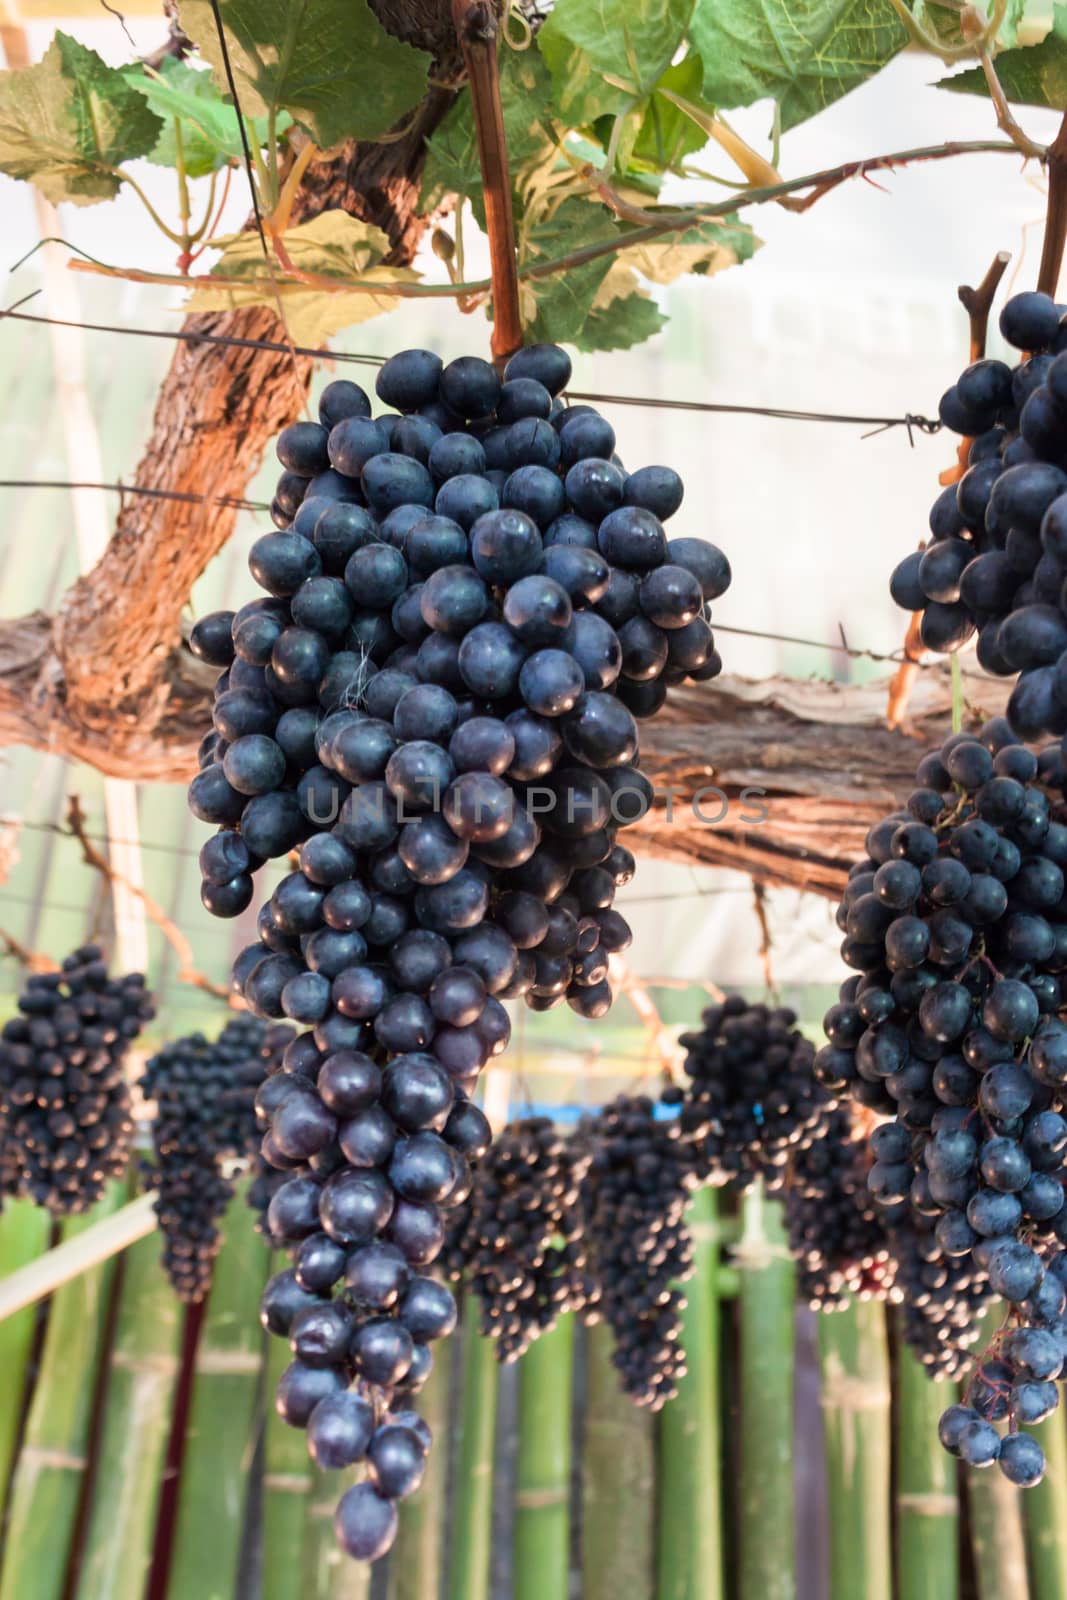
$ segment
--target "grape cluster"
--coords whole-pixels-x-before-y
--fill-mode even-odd
[[[899,563],[890,582],[892,597],[906,610],[922,612],[921,637],[928,649],[954,652],[977,631],[978,660],[987,671],[1000,675],[1020,674],[1008,706],[1008,719],[1020,738],[1067,733],[1067,467],[1067,329],[1060,325],[1065,309],[1043,294],[1026,292],[1006,302],[999,324],[1006,341],[1025,354],[1014,368],[999,360],[984,359],[970,365],[942,398],[939,415],[946,426],[970,440],[967,471],[936,498],[929,519],[931,542]]]
[[[444,1271],[454,1282],[465,1281],[480,1301],[482,1334],[494,1338],[497,1358],[506,1363],[518,1359],[535,1339],[552,1328],[562,1312],[585,1312],[597,1297],[587,1266],[580,1190],[591,1156],[579,1140],[561,1138],[548,1117],[533,1117],[512,1123],[498,1134],[474,1172],[472,1192],[450,1228],[441,1258]]]
[[[19,1014],[5,1023],[0,1034],[0,1110],[6,1147],[4,1163],[11,1188],[59,1217],[87,1211],[100,1197],[108,1180],[125,1172],[134,1127],[130,1092],[124,1074],[125,1052],[155,1011],[141,973],[110,980],[102,951],[94,944],[76,949],[57,971],[29,975],[17,1002]]]
[[[706,606],[729,585],[729,565],[716,547],[694,538],[668,539],[661,522],[681,505],[682,482],[666,467],[626,473],[613,458],[614,430],[592,408],[559,403],[571,366],[562,350],[539,345],[514,356],[502,382],[488,362],[408,350],[381,367],[377,394],[399,411],[372,421],[369,397],[345,379],[327,386],[317,423],[293,423],[278,439],[284,472],[273,507],[280,529],[253,544],[249,567],[270,598],[205,618],[192,630],[191,649],[223,670],[189,803],[197,816],[222,826],[201,852],[204,904],[217,915],[236,915],[251,902],[253,871],[266,859],[300,847],[299,868],[281,884],[260,917],[260,943],[242,956],[238,976],[254,1009],[314,1026],[335,1006],[351,1006],[352,973],[372,945],[386,950],[413,928],[450,935],[482,923],[492,928],[499,991],[542,1010],[567,999],[582,1016],[602,1015],[610,1003],[606,958],[629,943],[629,930],[610,902],[634,864],[614,836],[647,809],[651,791],[637,768],[637,722],[660,707],[670,684],[720,671]],[[397,998],[391,973],[381,1007],[408,1024],[419,1003]]]
[[[867,1193],[866,1140],[858,1135],[847,1107],[833,1107],[820,1124],[819,1138],[796,1150],[790,1159],[784,1204],[789,1246],[797,1265],[798,1292],[810,1308],[826,1312],[844,1309],[852,1298],[885,1299],[893,1292],[894,1267],[886,1225]]]
[[[973,1373],[965,1389],[963,1403],[949,1407],[939,1421],[939,1438],[948,1452],[975,1467],[988,1467],[995,1461],[1008,1480],[1019,1487],[1031,1487],[1042,1479],[1046,1464],[1041,1444],[1020,1425],[1037,1424],[1056,1411],[1060,1395],[1055,1380],[1060,1376],[1067,1339],[1067,1254],[1058,1249],[1047,1261],[1043,1276],[1023,1309],[1027,1322],[1020,1326],[1005,1325]],[[1007,1421],[1009,1430],[1001,1435],[992,1424]]]
[[[678,1119],[657,1120],[655,1104],[648,1096],[619,1097],[594,1115],[582,1119],[577,1135],[591,1150],[591,1161],[581,1189],[590,1270],[599,1289],[599,1312],[614,1334],[614,1359],[624,1391],[638,1404],[656,1411],[677,1394],[677,1381],[687,1370],[680,1340],[684,1297],[677,1285],[690,1275],[693,1249],[683,1216],[694,1181],[690,1155],[680,1135]]]
[[[796,1015],[790,1009],[750,1003],[736,994],[703,1009],[701,1029],[682,1034],[679,1041],[686,1052],[684,1068],[689,1080],[682,1093],[668,1096],[680,1105],[680,1124],[701,1180],[744,1190],[761,1177],[770,1191],[781,1189],[790,1153],[813,1139],[827,1110],[829,1099],[812,1077],[815,1048],[795,1027]]]
[[[214,1261],[223,1238],[217,1225],[234,1192],[222,1166],[226,1157],[247,1158],[259,1146],[254,1098],[271,1065],[276,1062],[294,1030],[244,1016],[230,1020],[213,1042],[199,1033],[166,1044],[148,1063],[141,1085],[145,1098],[156,1103],[151,1129],[155,1161],[145,1168],[146,1186],[157,1191],[155,1209],[164,1239],[163,1266],[180,1299],[190,1304],[202,1300],[210,1288]]]
[[[222,669],[189,805],[221,829],[201,851],[204,905],[217,915],[238,915],[252,900],[252,874],[267,859],[298,850],[298,861],[258,913],[258,939],[237,958],[233,981],[258,1017],[287,1017],[307,1028],[260,1094],[266,1160],[293,1173],[269,1201],[268,1230],[296,1252],[296,1266],[267,1292],[264,1318],[292,1341],[296,1360],[278,1391],[282,1416],[310,1427],[311,1450],[320,1458],[312,1407],[329,1399],[324,1416],[385,1416],[429,1371],[428,1341],[451,1329],[452,1295],[425,1273],[444,1242],[443,1209],[467,1194],[469,1156],[482,1154],[488,1130],[468,1098],[487,1059],[508,1042],[507,998],[544,1010],[567,1000],[582,1017],[600,1016],[611,1003],[607,961],[631,936],[611,901],[635,868],[616,831],[647,809],[651,789],[637,768],[637,718],[655,713],[671,684],[721,670],[705,611],[730,581],[725,557],[700,539],[668,539],[662,524],[683,498],[678,475],[658,466],[627,474],[615,460],[612,427],[592,409],[559,403],[571,366],[562,350],[537,345],[514,356],[502,380],[487,362],[407,350],[380,368],[376,392],[395,412],[372,420],[369,397],[345,379],[325,388],[316,423],[293,423],[278,440],[284,471],[272,507],[278,530],[255,541],[249,567],[269,597],[201,620],[189,640],[194,653]],[[391,1544],[398,1499],[422,1474],[386,1471],[353,1421],[341,1453],[370,1467],[338,1507],[337,1537],[353,1556],[371,1560]]]
[[[893,1116],[872,1134],[871,1194],[886,1208],[903,1206],[933,1222],[933,1239],[943,1256],[960,1260],[964,1279],[973,1268],[1012,1308],[1011,1350],[1031,1349],[1025,1331],[1057,1339],[1063,1292],[1045,1266],[1067,1234],[1064,1180],[1067,1124],[1062,1112],[1067,1079],[1067,1025],[1059,1019],[1067,961],[1067,814],[1063,760],[1055,746],[1038,757],[1016,741],[1004,719],[993,719],[977,737],[957,733],[921,762],[906,808],[873,826],[866,839],[868,857],[853,869],[839,913],[845,962],[858,970],[824,1020],[829,1043],[816,1060],[816,1074],[832,1092],[853,1091],[862,1102]],[[950,1269],[920,1243],[917,1257],[933,1269],[935,1294],[952,1284]],[[1000,1463],[1011,1480],[1022,1483],[1019,1448],[1013,1445]],[[970,1461],[967,1431],[955,1442]],[[975,1452],[986,1451],[989,1434],[982,1432]],[[901,1280],[906,1292],[911,1273],[905,1265]]]
[[[933,1380],[955,1381],[966,1375],[972,1360],[970,1353],[979,1338],[982,1318],[994,1298],[985,1272],[971,1258],[945,1253],[935,1236],[933,1219],[918,1213],[906,1202],[893,1209],[887,1222],[895,1271],[896,1298],[901,1308],[902,1338]]]

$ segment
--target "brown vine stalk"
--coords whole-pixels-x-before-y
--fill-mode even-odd
[[[467,70],[482,179],[492,282],[493,325],[491,348],[496,365],[501,366],[523,343],[519,304],[517,256],[511,185],[499,79],[497,48],[498,14],[491,0],[452,0],[452,15]]]
[[[1037,284],[1039,290],[1055,298],[1063,260],[1065,240],[1067,236],[1067,112],[1065,114],[1056,138],[1047,150],[1048,188],[1044,237]]]

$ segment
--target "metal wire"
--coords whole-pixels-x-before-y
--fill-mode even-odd
[[[906,429],[911,443],[915,431],[931,436],[942,430],[941,422],[916,413],[893,417],[808,411],[799,409],[704,401],[680,400],[567,390],[568,399],[577,402],[642,407],[692,413],[758,416],[778,420],[813,422],[868,427],[872,434],[899,427]],[[209,344],[278,353],[291,353],[315,359],[330,360],[381,367],[386,358],[375,355],[309,347],[275,341],[194,332],[186,329],[146,329],[100,323],[65,321],[12,309],[0,310],[0,320],[12,320],[48,326],[62,326],[111,334]]]

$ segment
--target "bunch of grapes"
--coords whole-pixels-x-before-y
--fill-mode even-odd
[[[1004,1327],[966,1385],[963,1403],[949,1407],[939,1420],[939,1438],[948,1452],[979,1468],[996,1462],[1010,1482],[1024,1488],[1040,1482],[1046,1467],[1041,1444],[1019,1424],[1038,1424],[1057,1409],[1059,1394],[1056,1384],[1067,1345],[1067,1254],[1058,1249],[1047,1259],[1044,1274],[1024,1309],[1026,1325]],[[1007,1421],[1008,1431],[1001,1435],[992,1424]]]
[[[821,1123],[819,1138],[796,1150],[790,1160],[784,1202],[789,1245],[797,1263],[799,1296],[815,1310],[828,1311],[843,1309],[851,1298],[884,1299],[892,1293],[895,1272],[886,1225],[867,1192],[867,1141],[858,1134],[847,1107],[833,1107]]]
[[[196,654],[223,669],[189,804],[221,829],[201,851],[204,905],[219,915],[238,915],[251,901],[253,872],[268,858],[299,850],[298,863],[259,912],[259,939],[237,958],[234,981],[255,1014],[306,1026],[261,1094],[266,1159],[293,1174],[269,1202],[268,1229],[296,1252],[296,1266],[268,1291],[264,1317],[291,1339],[296,1359],[278,1394],[283,1416],[308,1430],[316,1460],[368,1461],[368,1476],[343,1497],[337,1535],[351,1555],[372,1560],[391,1545],[398,1496],[416,1486],[423,1457],[410,1430],[403,1447],[410,1470],[393,1470],[359,1420],[371,1414],[376,1428],[429,1371],[428,1340],[451,1329],[452,1295],[424,1272],[444,1243],[443,1209],[467,1193],[469,1156],[483,1153],[489,1133],[468,1098],[488,1057],[505,1046],[510,1026],[501,999],[522,997],[537,1010],[566,1001],[588,1018],[609,1008],[608,958],[631,938],[611,899],[635,865],[615,833],[646,810],[651,790],[637,768],[637,722],[660,707],[670,684],[720,671],[706,607],[730,582],[726,558],[700,539],[668,539],[661,523],[681,505],[681,480],[666,467],[627,474],[614,458],[614,431],[592,408],[560,404],[571,363],[555,346],[520,351],[501,378],[487,362],[407,350],[380,368],[377,395],[396,411],[372,420],[369,397],[351,381],[330,383],[320,400],[320,423],[293,423],[278,440],[283,472],[272,509],[279,530],[255,541],[249,567],[269,597],[201,620],[189,641]],[[337,1450],[323,1443],[335,1417],[350,1419]]]
[[[17,1002],[19,1014],[5,1023],[0,1034],[0,1118],[4,1127],[5,1161],[10,1188],[60,1217],[87,1211],[100,1197],[108,1180],[125,1172],[134,1127],[130,1092],[124,1073],[125,1052],[155,1011],[141,973],[110,980],[102,951],[94,944],[74,950],[57,971],[29,975]]]
[[[901,1308],[902,1337],[931,1379],[955,1382],[967,1373],[973,1361],[970,1353],[979,1338],[982,1318],[994,1299],[986,1274],[973,1259],[945,1253],[936,1237],[933,1218],[918,1213],[908,1202],[892,1208],[878,1208],[886,1217],[895,1272],[895,1296]]]
[[[599,1291],[599,1312],[612,1331],[615,1343],[613,1358],[625,1392],[638,1404],[657,1411],[677,1393],[677,1380],[685,1374],[685,1356],[680,1341],[684,1297],[677,1285],[691,1275],[692,1247],[683,1216],[694,1181],[691,1157],[680,1134],[678,1119],[657,1120],[655,1103],[648,1096],[620,1097],[579,1124],[578,1137],[589,1146],[592,1158],[581,1190],[590,1269]]]
[[[796,1015],[790,1009],[751,1004],[736,994],[703,1009],[701,1030],[682,1034],[679,1041],[686,1052],[684,1067],[689,1080],[682,1094],[671,1096],[680,1106],[680,1126],[691,1146],[695,1168],[701,1180],[744,1190],[761,1177],[771,1191],[781,1188],[790,1154],[813,1139],[829,1106],[828,1097],[812,1077],[815,1048],[795,1027]]]
[[[899,563],[891,578],[891,595],[904,609],[921,612],[921,640],[932,651],[956,651],[977,631],[977,657],[986,670],[999,675],[1020,674],[1008,706],[1008,720],[1021,738],[1067,733],[1067,606],[1062,595],[1067,572],[1067,331],[1060,323],[1065,309],[1043,294],[1026,292],[1009,299],[1001,314],[1000,329],[1007,342],[1026,354],[1014,368],[989,358],[970,365],[942,398],[939,415],[946,426],[971,440],[966,473],[936,498],[929,519],[931,542]]]
[[[1059,1019],[1067,960],[1064,869],[1067,864],[1067,810],[1062,799],[1066,775],[1057,747],[1038,757],[1016,742],[1004,719],[995,719],[976,737],[957,733],[922,761],[906,809],[873,826],[867,837],[868,858],[852,870],[840,914],[845,962],[858,970],[824,1020],[830,1044],[817,1057],[816,1074],[833,1092],[852,1090],[865,1103],[893,1116],[872,1136],[871,1194],[889,1208],[907,1202],[920,1217],[932,1219],[939,1251],[982,1273],[990,1289],[1010,1303],[1013,1331],[1006,1342],[1022,1370],[1037,1370],[1025,1332],[1054,1335],[1062,1307],[1062,1288],[1046,1267],[1067,1235],[1064,1181],[1067,1122],[1062,1113],[1067,1074],[1067,1025]],[[996,1457],[1012,1482],[1034,1482],[1035,1442]],[[965,1459],[988,1465],[988,1434],[981,1431],[972,1457],[966,1429],[956,1442]]]
[[[155,1209],[164,1238],[163,1265],[180,1299],[189,1303],[201,1301],[210,1287],[214,1261],[223,1238],[217,1225],[234,1192],[222,1166],[226,1157],[248,1158],[259,1144],[254,1099],[272,1064],[276,1064],[294,1030],[244,1016],[230,1020],[213,1042],[200,1033],[169,1043],[149,1060],[141,1085],[145,1098],[156,1103],[151,1127],[155,1162],[145,1168],[146,1186],[157,1191]]]
[[[518,1359],[538,1336],[552,1328],[563,1311],[584,1312],[597,1298],[587,1267],[583,1214],[579,1203],[580,1187],[591,1157],[579,1140],[561,1138],[548,1117],[534,1117],[515,1122],[500,1132],[474,1173],[472,1191],[449,1230],[441,1260],[445,1273],[454,1281],[465,1280],[480,1301],[482,1333],[494,1339],[498,1359],[506,1363]]]

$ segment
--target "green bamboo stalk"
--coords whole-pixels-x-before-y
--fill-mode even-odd
[[[225,1242],[218,1256],[196,1356],[193,1392],[181,1471],[168,1592],[175,1600],[232,1600],[238,1567],[248,1478],[255,1440],[255,1415],[263,1355],[257,1307],[268,1267],[268,1255],[255,1231],[242,1193],[236,1194],[223,1221]]]
[[[1025,1498],[995,1466],[983,1469],[966,1468],[965,1475],[970,1533],[978,1600],[1029,1600],[1030,1592],[1027,1568],[1022,1502]],[[1004,1320],[1005,1307],[996,1300],[985,1314],[975,1351],[987,1352]]]
[[[292,1357],[287,1340],[271,1336],[267,1342],[263,1467],[261,1600],[303,1600],[302,1558],[303,1544],[308,1524],[308,1511],[312,1482],[306,1432],[283,1423],[274,1406],[275,1386]]]
[[[0,1506],[4,1503],[18,1437],[28,1365],[34,1342],[37,1308],[30,1306],[0,1322],[0,1365],[6,1399],[0,1410]],[[0,1277],[5,1278],[37,1257],[47,1248],[50,1225],[48,1214],[28,1201],[8,1201],[0,1217]]]
[[[489,1589],[493,1486],[493,1461],[498,1385],[498,1369],[493,1342],[478,1333],[478,1308],[475,1296],[468,1294],[463,1314],[463,1360],[462,1403],[458,1436],[458,1466],[452,1510],[452,1544],[446,1593],[449,1600],[488,1600]]]
[[[897,1366],[898,1418],[896,1436],[897,1487],[896,1493],[898,1589],[907,1600],[955,1600],[959,1589],[959,1509],[956,1464],[939,1442],[937,1431],[939,1416],[954,1398],[950,1384],[932,1382],[908,1346],[901,1341]]]
[[[854,1600],[858,1572],[864,1576],[863,1600],[890,1600],[892,1589],[890,1478],[890,1383],[885,1312],[882,1304],[852,1302],[842,1311],[821,1315],[818,1322],[830,1529],[831,1600]],[[910,1590],[901,1590],[908,1600],[914,1600]]]
[[[86,1469],[97,1377],[103,1348],[114,1263],[109,1262],[69,1281],[52,1297],[46,1334],[25,1434],[15,1469],[0,1591],[0,1600],[58,1600],[63,1595]],[[124,1189],[113,1183],[90,1214],[63,1223],[63,1238],[71,1238],[123,1203]]]
[[[1029,1562],[1032,1600],[1062,1600],[1067,1593],[1067,1423],[1062,1406],[1041,1424],[1028,1430],[1038,1438],[1046,1454],[1047,1472],[1041,1484],[1022,1495]]]
[[[741,1272],[739,1295],[741,1317],[740,1344],[741,1458],[739,1492],[740,1530],[740,1600],[796,1600],[795,1503],[793,1472],[793,1380],[795,1273],[787,1249],[779,1205],[768,1205],[759,1186],[744,1198],[742,1236],[733,1256]]]
[[[354,1561],[343,1552],[334,1535],[334,1516],[337,1504],[347,1487],[359,1477],[358,1473],[326,1473],[311,1467],[311,1486],[306,1505],[306,1521],[300,1548],[302,1576],[301,1600],[369,1600],[373,1567]]]
[[[679,1395],[664,1408],[659,1420],[657,1488],[657,1536],[658,1600],[720,1600],[723,1595],[723,1535],[721,1507],[718,1267],[719,1244],[717,1192],[707,1185],[696,1192],[689,1209],[688,1220],[694,1248],[694,1274],[687,1287],[687,1306],[683,1316],[683,1343],[686,1351],[687,1375],[679,1382]]]
[[[446,1340],[435,1347],[433,1370],[417,1399],[417,1408],[431,1429],[434,1439],[426,1475],[418,1492],[401,1504],[397,1539],[390,1565],[391,1587],[389,1600],[438,1600],[440,1588],[447,1475],[448,1442],[446,1436],[449,1379],[452,1343]]]
[[[160,1265],[158,1238],[148,1237],[126,1252],[91,1507],[76,1591],[77,1600],[111,1600],[118,1595],[141,1596],[151,1563],[161,1479],[166,1459],[179,1362],[182,1317],[180,1307]]]
[[[1029,1600],[1030,1594],[1023,1527],[1022,1494],[995,1466],[983,1469],[966,1468],[971,1535],[978,1600]]]
[[[573,1315],[568,1314],[532,1345],[522,1358],[519,1369],[519,1436],[513,1546],[513,1600],[541,1600],[550,1595],[565,1596],[569,1588],[571,1428],[574,1328]]]
[[[585,1425],[582,1455],[582,1600],[652,1600],[654,1593],[654,1447],[653,1418],[620,1391],[618,1372],[612,1361],[613,1336],[604,1324],[592,1327],[587,1340]]]

